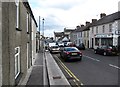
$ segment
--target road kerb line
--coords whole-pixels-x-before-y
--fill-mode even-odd
[[[66,72],[67,70],[67,72],[70,76],[71,78],[71,76],[75,78],[78,82],[80,82],[81,85],[83,85],[83,83],[81,83],[79,79],[67,68],[64,64],[65,63],[61,63],[63,62],[59,59],[58,58],[56,55],[58,61],[59,61],[61,66],[63,67]],[[77,84],[76,83],[76,85],[77,85]]]
[[[62,64],[60,64],[68,74],[71,78],[72,76],[65,68]]]
[[[66,70],[64,66],[61,64],[60,64],[64,69],[71,78],[73,76],[67,71],[69,70]],[[77,84],[76,80],[73,80],[78,87],[80,87],[78,83]],[[82,82],[81,84],[83,85]]]
[[[120,69],[120,67],[110,64],[108,65],[117,69]]]
[[[69,73],[78,81],[80,81],[68,68],[63,64],[61,60],[58,59],[58,60]],[[57,55],[56,57],[58,58]]]

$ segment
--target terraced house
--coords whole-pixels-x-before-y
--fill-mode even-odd
[[[26,75],[27,71],[31,66],[35,56],[35,53],[33,53],[33,50],[37,49],[31,46],[37,44],[32,42],[36,42],[35,39],[37,24],[34,17],[31,9],[28,2],[17,2],[18,1],[20,0],[15,0],[16,2],[3,2],[0,0],[0,86],[5,85],[18,85],[20,81],[22,81]]]
[[[113,14],[107,15],[104,13],[101,14],[101,18],[97,21],[94,23],[93,22],[90,28],[89,40],[90,42],[89,47],[92,48],[96,48],[97,46],[106,45],[112,45],[117,46],[118,44],[118,36],[120,36],[116,34],[116,31],[118,31],[119,27],[120,16],[118,15],[120,15],[120,11],[114,13]]]
[[[71,33],[71,41],[77,45],[78,47],[82,42],[85,46],[85,48],[89,48],[89,31],[90,29],[89,28],[91,23],[90,22],[86,22],[86,25],[77,26],[76,30],[72,32]]]

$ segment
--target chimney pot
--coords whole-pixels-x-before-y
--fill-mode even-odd
[[[82,27],[84,27],[83,23],[81,26]]]
[[[91,23],[87,21],[86,22],[86,26]]]
[[[92,19],[92,23],[96,22],[98,20],[96,19]]]
[[[102,18],[106,16],[106,14],[105,13],[101,13],[100,16],[100,18]]]

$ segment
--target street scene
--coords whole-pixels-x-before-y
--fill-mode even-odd
[[[76,81],[76,83],[73,81],[75,83],[73,84],[74,83],[70,83],[74,85],[76,84],[80,85],[80,84],[83,85],[117,85],[119,82],[118,77],[119,79],[118,74],[118,72],[120,68],[118,66],[118,56],[105,56],[96,54],[95,55],[93,50],[82,50],[83,55],[82,60],[83,61],[76,60],[65,62],[64,61],[60,56],[60,54],[53,54],[53,56],[61,68],[61,69],[65,74],[65,75],[69,82],[71,82],[71,80],[77,80]],[[66,67],[68,71],[66,73],[66,71],[61,65],[63,64],[65,68]],[[73,74],[72,77],[68,74]],[[77,81],[78,78],[79,81]]]
[[[67,87],[120,87],[120,0],[0,0],[0,87],[17,87],[21,86],[26,87],[32,86],[37,87],[43,86],[50,87],[62,87],[60,86]]]

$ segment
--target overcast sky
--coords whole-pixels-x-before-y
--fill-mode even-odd
[[[118,11],[118,3],[120,0],[28,0],[30,4],[32,10],[36,20],[38,23],[39,17],[40,15],[41,19],[41,31],[42,29],[42,18],[46,19],[45,20],[44,26],[45,31],[44,32],[45,36],[46,36],[50,37],[54,35],[54,31],[57,32],[61,32],[63,31],[65,27],[71,29],[75,29],[77,25],[85,24],[86,20],[87,21],[91,22],[91,19],[99,19],[100,17],[100,13],[106,13],[108,15],[114,13]]]

